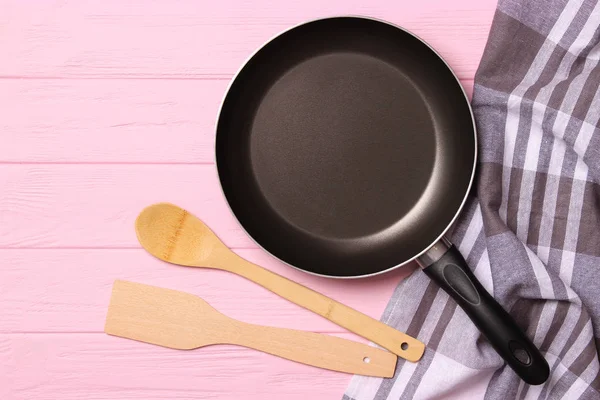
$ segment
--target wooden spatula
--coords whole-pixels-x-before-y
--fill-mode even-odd
[[[219,269],[235,273],[252,281],[288,300],[318,314],[335,323],[387,349],[397,355],[409,361],[418,361],[424,353],[425,344],[381,322],[308,288],[263,268],[244,259],[233,252],[199,219],[180,207],[167,203],[158,203],[145,208],[136,219],[136,229],[138,240],[147,251],[159,259],[175,264],[193,267],[205,267]]]
[[[368,345],[337,337],[314,333],[280,328],[254,325],[232,319],[220,313],[199,297],[184,292],[131,282],[118,280],[114,283],[104,331],[109,334],[176,349],[192,349],[215,344],[233,344],[255,349],[287,359],[321,368],[354,374],[382,377],[393,377],[397,359],[394,354]]]

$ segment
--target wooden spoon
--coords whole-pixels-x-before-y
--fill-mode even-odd
[[[176,349],[192,349],[217,344],[230,344],[243,346],[302,363],[326,369],[354,374],[382,377],[393,377],[397,360],[396,355],[368,345],[341,338],[310,332],[254,325],[232,319],[220,313],[199,297],[184,292],[131,282],[118,280],[114,283],[104,331],[109,334]]]
[[[199,219],[180,207],[167,203],[158,203],[145,208],[136,219],[136,229],[138,240],[145,249],[157,258],[172,263],[185,266],[214,268],[232,272],[248,279],[292,302],[318,314],[335,323],[387,349],[397,355],[409,361],[418,361],[424,353],[425,344],[381,322],[308,288],[245,260],[233,252]]]

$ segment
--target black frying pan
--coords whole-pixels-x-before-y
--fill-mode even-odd
[[[381,273],[416,260],[425,272],[459,303],[500,354],[523,380],[531,384],[542,384],[549,375],[548,364],[537,349],[499,304],[489,295],[472,274],[459,252],[443,237],[463,206],[473,180],[477,149],[475,128],[470,105],[456,77],[440,56],[421,40],[404,30],[386,23],[366,18],[339,17],[318,20],[299,25],[272,39],[250,58],[232,82],[223,102],[217,125],[216,157],[220,182],[227,201],[237,219],[252,238],[269,253],[298,269],[328,277],[359,277]]]

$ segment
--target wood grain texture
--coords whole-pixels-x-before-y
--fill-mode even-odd
[[[39,332],[57,333],[64,332],[102,332],[112,285],[115,279],[131,280],[153,285],[173,288],[198,295],[222,312],[230,317],[250,323],[324,332],[339,332],[344,330],[325,319],[300,307],[241,277],[223,271],[175,266],[156,259],[141,249],[5,249],[0,251],[0,333]],[[236,251],[243,257],[288,278],[307,286],[375,318],[379,317],[394,288],[401,279],[414,270],[409,266],[387,274],[363,280],[331,280],[307,274],[286,266],[259,249],[246,249]]]
[[[289,26],[308,19],[341,14],[363,14],[406,26],[425,39],[447,59],[469,93],[497,1],[454,0],[388,1],[334,0],[327,2],[296,0],[277,2],[266,0],[176,1],[34,1],[0,0],[0,231],[0,400],[73,399],[231,399],[270,400],[339,399],[348,383],[348,375],[314,368],[238,347],[207,347],[182,356],[168,349],[107,336],[101,332],[113,280],[118,278],[177,288],[201,295],[229,316],[248,322],[321,332],[341,332],[337,326],[237,276],[219,271],[177,267],[158,261],[139,248],[133,228],[134,217],[146,205],[160,201],[176,202],[204,219],[228,245],[249,260],[310,287],[377,319],[396,284],[409,270],[360,281],[334,281],[307,275],[279,263],[254,246],[232,217],[218,188],[213,162],[214,125],[219,103],[231,78],[244,60],[265,40]],[[343,333],[343,337],[361,341],[359,336]]]
[[[182,80],[16,79],[12,80],[0,80],[0,102],[2,106],[2,115],[0,121],[0,162],[61,162],[178,163],[213,163],[214,128],[220,103],[229,82],[225,80]]]
[[[154,163],[197,164],[214,162],[214,132],[219,107],[230,80],[196,80],[60,79],[26,79],[0,80],[0,102],[4,108],[0,120],[0,162],[19,163]],[[463,80],[462,84],[468,94],[472,93],[473,80]]]
[[[496,2],[464,0],[449,2],[441,0],[424,0],[419,2],[336,0],[326,2],[250,0],[154,2],[150,4],[143,0],[116,2],[67,0],[59,2],[38,2],[35,7],[19,6],[9,1],[0,18],[4,34],[0,36],[0,47],[3,51],[3,62],[0,66],[0,76],[56,77],[201,78],[230,77],[238,68],[261,44],[288,27],[311,19],[334,15],[363,15],[383,19],[410,29],[434,46],[453,67],[461,78],[473,78],[487,35]]]
[[[139,248],[134,229],[135,219],[142,209],[152,203],[164,201],[179,204],[205,220],[229,247],[256,247],[234,219],[222,195],[214,165],[106,165],[88,164],[52,165],[48,164],[28,165],[13,164],[1,166],[0,185],[3,189],[0,199],[0,223],[7,228],[0,231],[0,247],[132,247]]]
[[[200,297],[186,292],[132,281],[116,280],[113,285],[111,298],[106,317],[105,330],[107,334],[180,350],[191,350],[212,345],[232,344],[249,348],[300,363],[334,371],[370,376],[391,378],[394,374],[397,357],[390,352],[358,342],[324,334],[307,331],[252,324],[233,319],[221,313]]]
[[[4,372],[0,378],[0,394],[3,400],[187,400],[289,399],[294,400],[319,399],[339,399],[349,380],[348,374],[330,371],[286,360],[267,354],[235,346],[212,346],[188,352],[182,357],[182,352],[98,333],[100,334],[12,334],[0,336],[0,371]],[[335,334],[339,337],[349,338],[346,334]]]

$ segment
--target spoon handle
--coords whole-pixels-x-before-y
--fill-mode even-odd
[[[223,268],[244,277],[260,285],[274,293],[327,319],[332,322],[381,346],[395,354],[409,361],[415,362],[421,358],[425,349],[425,345],[416,339],[358,311],[304,286],[263,268],[244,259],[234,253],[230,252],[231,256],[224,259]]]
[[[290,360],[325,369],[353,374],[388,378],[394,375],[397,359],[396,355],[378,348],[350,340],[318,333],[265,326],[255,325],[233,320],[234,328],[226,336],[229,343],[254,349]]]

